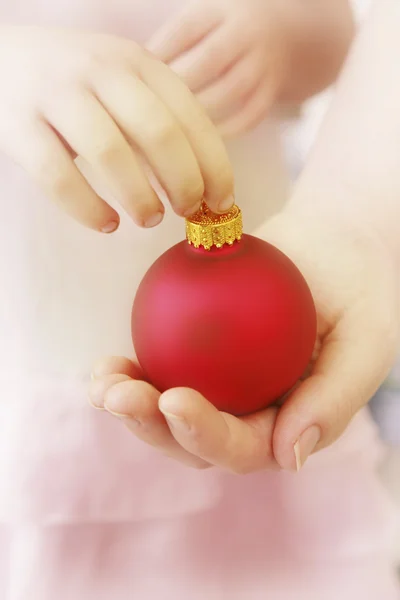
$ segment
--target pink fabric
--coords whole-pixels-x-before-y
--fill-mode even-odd
[[[217,538],[209,534],[212,527],[221,528],[221,515],[208,513],[176,521],[137,524],[127,523],[111,526],[81,525],[40,530],[35,528],[14,532],[9,546],[11,557],[18,556],[20,569],[13,568],[7,585],[3,578],[0,582],[0,595],[8,600],[70,600],[75,597],[101,600],[138,598],[145,600],[161,599],[220,600],[338,600],[344,599],[393,600],[398,598],[395,579],[386,562],[374,556],[339,561],[301,560],[271,556],[270,531],[263,530],[264,539],[254,532],[254,526],[234,528]],[[8,541],[8,534],[6,530],[0,534],[3,541]]]
[[[130,354],[129,311],[136,286],[147,267],[166,248],[183,236],[182,222],[169,213],[165,224],[155,231],[140,231],[124,218],[119,233],[109,238],[87,231],[64,217],[40,194],[21,171],[2,158],[0,168],[2,220],[4,225],[0,239],[0,387],[0,600],[140,599],[277,600],[396,600],[399,595],[391,567],[390,550],[397,517],[374,471],[383,451],[367,412],[360,414],[337,445],[311,458],[300,475],[267,472],[238,478],[215,470],[193,472],[158,455],[154,450],[139,443],[115,420],[86,406],[86,388],[91,363],[102,353]],[[121,32],[142,41],[184,0],[105,0],[62,0],[51,3],[47,0],[0,2],[0,21],[69,25]],[[274,123],[264,123],[254,132],[229,146],[235,167],[238,196],[249,232],[284,201],[288,187]]]

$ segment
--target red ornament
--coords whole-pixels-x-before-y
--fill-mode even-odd
[[[147,379],[161,392],[174,387],[190,387],[200,392],[219,409],[237,415],[251,413],[270,405],[289,390],[305,371],[312,354],[316,337],[316,313],[310,290],[298,269],[282,252],[266,242],[249,235],[241,235],[241,215],[238,208],[222,217],[215,215],[205,207],[187,224],[188,239],[200,248],[183,241],[165,252],[150,268],[139,286],[132,310],[132,337],[137,357]]]

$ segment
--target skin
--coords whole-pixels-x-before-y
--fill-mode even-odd
[[[299,103],[327,86],[336,78],[353,37],[354,29],[352,15],[348,0],[313,0],[306,2],[295,0],[199,0],[188,3],[181,12],[173,16],[149,42],[148,47],[177,73],[196,95],[224,136],[231,137],[250,129],[264,118],[276,102]]]
[[[358,38],[338,88],[337,95],[293,197],[283,212],[260,228],[258,235],[276,245],[295,261],[303,272],[313,292],[318,315],[318,342],[309,372],[280,407],[274,407],[242,419],[219,413],[194,390],[172,389],[161,395],[147,383],[140,380],[140,368],[127,358],[107,358],[96,364],[90,394],[92,403],[118,416],[136,436],[172,457],[193,467],[203,468],[215,465],[236,473],[247,473],[263,469],[299,469],[310,454],[332,444],[344,431],[353,417],[369,400],[386,376],[395,359],[399,340],[399,300],[400,212],[399,207],[400,189],[398,141],[400,137],[400,72],[396,58],[400,53],[400,6],[396,0],[379,0]]]
[[[139,226],[152,227],[163,219],[164,207],[150,183],[148,172],[153,172],[166,192],[175,211],[180,215],[191,214],[197,209],[204,196],[216,212],[224,212],[233,202],[233,174],[223,143],[203,109],[188,89],[171,70],[133,42],[111,36],[85,32],[46,28],[2,26],[0,30],[0,78],[8,84],[2,87],[0,95],[0,149],[21,165],[52,199],[71,216],[90,228],[109,233],[118,227],[119,214],[96,194],[77,168],[74,158],[78,155],[92,168],[122,207]]]

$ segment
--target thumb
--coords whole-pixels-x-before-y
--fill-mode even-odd
[[[378,327],[374,330],[368,327],[368,320],[357,318],[357,326],[354,325],[355,316],[349,314],[323,342],[321,351],[310,376],[295,389],[280,409],[273,435],[273,449],[276,460],[283,469],[299,470],[311,453],[329,445],[341,435],[353,417],[369,400],[376,391],[388,373],[395,356],[397,344],[396,328],[388,323],[386,327]]]
[[[146,45],[146,48],[161,60],[166,63],[170,63],[183,53],[188,51],[201,41],[219,25],[221,21],[221,16],[216,9],[211,6],[207,7],[202,7],[199,2],[194,5],[191,4],[165,24],[161,29],[156,32]]]

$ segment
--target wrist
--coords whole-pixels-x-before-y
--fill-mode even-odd
[[[400,244],[398,226],[398,219],[388,219],[379,209],[381,198],[374,197],[373,193],[365,189],[361,189],[339,182],[316,182],[310,183],[301,181],[283,211],[293,222],[308,222],[311,228],[318,228],[344,239],[362,240],[385,250],[389,259],[400,265]]]
[[[360,279],[367,282],[374,278],[373,273],[379,273],[391,287],[393,293],[397,294],[400,271],[396,256],[379,231],[364,222],[350,222],[344,219],[331,219],[328,214],[319,211],[311,216],[293,205],[289,205],[273,217],[255,232],[256,235],[282,250],[298,267],[308,281],[316,280],[318,285],[313,291],[324,298],[325,288],[317,282],[324,282],[329,272],[332,276],[332,281],[337,280],[343,288],[334,291],[339,294],[353,287],[355,280]],[[329,295],[324,300],[330,302]]]

